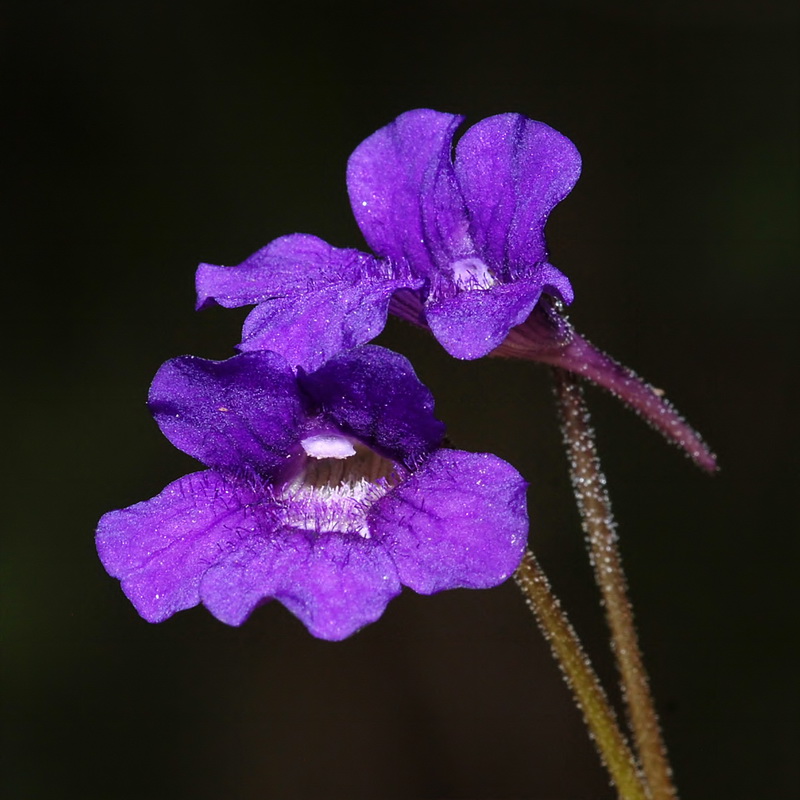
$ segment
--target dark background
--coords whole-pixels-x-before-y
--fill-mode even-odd
[[[187,352],[218,359],[231,355],[243,314],[219,310],[193,313],[193,272],[199,260],[233,265],[279,234],[310,231],[340,246],[362,246],[343,183],[346,157],[362,139],[406,109],[425,106],[468,115],[469,123],[501,111],[520,111],[569,135],[584,156],[584,176],[547,226],[553,259],[577,290],[571,320],[591,339],[662,387],[718,451],[723,471],[710,479],[601,391],[589,393],[618,520],[639,626],[683,798],[790,798],[796,788],[797,710],[791,627],[797,582],[796,445],[792,388],[796,364],[798,117],[796,17],[791,3],[485,2],[254,4],[195,2],[11,3],[2,10],[4,344],[3,408],[6,514],[2,543],[3,734],[1,780],[8,798],[482,798],[613,798],[564,685],[515,587],[397,598],[380,621],[341,644],[316,641],[277,603],[259,609],[241,629],[228,628],[197,608],[156,627],[141,621],[93,553],[93,529],[101,513],[150,497],[193,465],[163,439],[143,406],[149,381],[162,360]],[[532,542],[605,677],[613,686],[613,669],[569,491],[546,369],[516,362],[456,362],[424,335],[393,321],[379,341],[409,355],[438,398],[438,411],[459,448],[493,451],[515,464],[531,483]]]

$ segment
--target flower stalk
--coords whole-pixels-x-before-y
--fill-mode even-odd
[[[618,544],[618,538],[605,479],[602,472],[582,387],[577,377],[562,369],[553,368],[564,443],[568,453],[572,485],[578,505],[594,571],[612,638],[612,646],[621,680],[622,691],[635,744],[653,800],[676,800],[677,795],[637,636]]]
[[[572,626],[551,590],[548,580],[533,553],[528,550],[514,577],[552,650],[554,656],[581,712],[600,756],[622,800],[650,800],[634,758],[596,674]]]

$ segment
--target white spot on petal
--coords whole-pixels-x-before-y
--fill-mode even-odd
[[[328,458],[345,459],[357,454],[353,444],[347,437],[337,434],[319,434],[305,438],[300,442],[307,456],[318,459]]]
[[[498,283],[487,266],[482,260],[472,257],[455,262],[452,266],[454,281],[458,288],[463,290],[486,289],[490,288]]]

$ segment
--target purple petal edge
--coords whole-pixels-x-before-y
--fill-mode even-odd
[[[470,231],[478,252],[487,263],[520,266],[539,263],[546,258],[544,227],[550,211],[571,191],[580,173],[580,155],[572,142],[552,127],[519,114],[507,113],[483,119],[467,130],[456,146],[455,168],[459,185],[471,218]]]
[[[434,399],[429,389],[419,380],[410,362],[400,354],[375,345],[366,345],[337,356],[314,373],[298,375],[298,381],[316,406],[343,431],[355,436],[384,455],[411,469],[439,446],[445,434],[445,426],[434,415]]]
[[[282,354],[291,366],[313,370],[338,353],[365,343],[376,337],[385,327],[391,295],[399,289],[416,289],[422,285],[421,279],[412,277],[406,265],[380,259],[353,249],[336,248],[319,238],[306,234],[292,234],[275,240],[234,268],[201,264],[196,273],[197,310],[216,305],[232,308],[247,305],[256,305],[244,322],[239,350],[245,352],[269,350]]]
[[[526,322],[545,291],[568,304],[573,298],[572,288],[566,276],[550,264],[543,263],[511,283],[497,285],[488,289],[465,290],[442,300],[428,300],[425,305],[425,317],[432,333],[449,354],[460,359],[473,360],[484,356],[502,344],[511,329]]]
[[[228,469],[251,468],[262,474],[268,474],[283,463],[287,450],[297,439],[301,417],[301,408],[294,375],[285,360],[275,353],[263,351],[239,355],[222,361],[213,361],[191,356],[182,356],[165,362],[154,377],[149,393],[148,406],[161,430],[173,445],[210,467]]]
[[[324,287],[319,290],[271,300],[257,305],[246,318],[242,333],[242,341],[236,348],[244,352],[267,350],[280,353],[292,367],[301,367],[309,372],[315,370],[337,355],[370,341],[380,334],[385,326],[392,294],[396,288],[404,286],[404,281],[385,280],[378,284],[370,284],[366,280],[361,284],[355,283],[346,287]]]
[[[230,625],[240,626],[257,606],[268,600],[276,600],[299,619],[316,638],[334,641],[342,640],[381,616],[390,600],[402,591],[396,569],[389,555],[379,542],[335,534],[326,534],[316,539],[284,527],[271,538],[256,539],[211,568],[203,578],[200,588],[201,601],[215,617]]]
[[[251,488],[210,470],[187,475],[171,483],[157,496],[124,509],[108,512],[99,521],[96,537],[98,555],[107,572],[120,580],[124,592],[141,616],[149,622],[161,622],[179,611],[195,606],[200,602],[199,587],[204,574],[239,543],[237,531],[249,531],[256,523],[249,509],[258,499]]]
[[[332,641],[342,640],[381,616],[390,600],[397,596],[402,589],[394,563],[385,549],[375,540],[354,539],[343,536],[333,535],[322,537],[313,544],[306,559],[285,575],[273,597],[299,618],[313,636]]]
[[[347,168],[347,186],[353,213],[365,239],[376,253],[402,262],[406,260],[422,273],[429,274],[437,269],[427,245],[424,199],[425,190],[444,157],[449,155],[453,134],[464,117],[425,109],[416,109],[403,114],[365,139],[351,154]]]

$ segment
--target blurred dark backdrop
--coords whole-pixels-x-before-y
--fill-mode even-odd
[[[718,450],[723,471],[709,479],[606,395],[590,392],[647,659],[683,798],[789,798],[796,787],[797,708],[790,620],[796,580],[796,449],[792,387],[796,362],[798,103],[795,12],[790,2],[440,2],[295,4],[99,2],[4,3],[2,18],[3,204],[6,339],[3,400],[7,509],[2,545],[3,734],[1,780],[8,798],[377,798],[609,798],[613,796],[561,679],[514,586],[422,598],[408,593],[392,603],[383,619],[342,644],[317,642],[277,603],[259,609],[242,629],[229,629],[198,608],[155,627],[142,622],[95,558],[92,532],[101,513],[150,497],[192,465],[162,438],[143,405],[149,381],[162,360],[186,352],[220,359],[232,353],[242,315],[221,310],[193,313],[193,270],[200,260],[233,265],[279,234],[311,231],[340,246],[361,246],[343,183],[347,155],[363,138],[404,110],[423,106],[467,114],[469,121],[512,109],[544,121],[573,138],[584,158],[584,176],[547,227],[553,260],[575,284],[572,320],[590,338],[663,388]],[[494,451],[516,465],[531,482],[532,541],[606,679],[614,675],[567,480],[546,369],[518,363],[457,363],[421,334],[393,322],[379,341],[408,354],[433,390],[454,442],[463,449]]]

